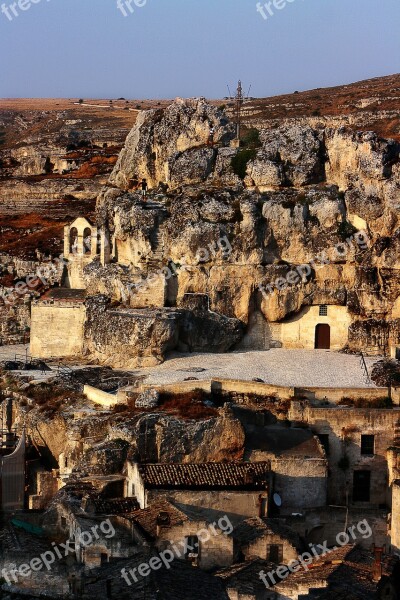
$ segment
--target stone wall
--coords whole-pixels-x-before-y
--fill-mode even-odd
[[[10,305],[4,303],[0,297],[0,346],[2,345],[26,343],[29,338],[29,332],[31,320],[30,309],[30,304],[29,300],[20,300]]]
[[[229,567],[233,561],[233,538],[222,532],[214,522],[214,526],[215,534],[207,521],[199,522],[189,521],[177,526],[166,528],[162,528],[157,539],[157,549],[161,551],[172,547],[171,542],[174,542],[177,547],[182,550],[181,543],[189,536],[199,536],[199,555],[196,563],[199,568],[206,570],[217,568]]]
[[[205,509],[209,518],[213,519],[216,515],[220,516],[227,515],[233,519],[260,516],[260,510],[266,517],[268,502],[268,491],[241,491],[223,490],[214,491],[169,490],[160,490],[147,490],[147,506],[157,501],[165,499],[169,499],[176,503],[179,503]],[[260,502],[260,495],[262,498]]]
[[[83,346],[83,341],[84,325],[86,314],[85,305],[81,303],[57,301],[53,303],[41,302],[32,303],[32,311],[31,342],[30,351],[32,356],[41,358],[60,357],[75,357],[82,354]]]
[[[43,471],[37,473],[37,494],[29,496],[29,510],[41,510],[45,509],[59,488],[59,481],[57,471]]]
[[[256,557],[258,557],[264,560],[269,560],[268,550],[268,546],[273,545],[281,545],[283,550],[282,559],[282,564],[287,564],[292,560],[296,560],[298,556],[299,552],[294,545],[289,542],[285,537],[272,532],[266,532],[266,533],[248,544],[241,547],[243,553],[246,560]]]
[[[391,546],[393,552],[400,556],[400,480],[396,480],[392,486],[392,502],[391,525]]]
[[[302,514],[290,515],[286,516],[286,524],[296,531],[307,543],[320,544],[326,540],[329,547],[338,546],[337,536],[355,525],[353,543],[359,543],[362,547],[370,549],[372,544],[388,547],[390,540],[388,533],[388,512],[382,509],[349,506],[348,510],[343,506],[328,506],[306,511]]]
[[[388,448],[394,444],[394,433],[396,424],[400,416],[400,409],[358,409],[353,407],[323,408],[311,407],[307,403],[293,402],[289,414],[289,420],[306,422],[315,434],[327,436],[329,446],[328,461],[330,473],[328,481],[328,503],[339,505],[353,504],[353,473],[360,470],[370,471],[371,475],[370,494],[370,502],[355,502],[356,506],[386,505],[390,506],[391,501],[388,484],[389,476],[387,459],[386,455]],[[374,435],[374,455],[361,455],[361,435]]]
[[[288,514],[300,510],[322,506],[326,505],[327,499],[327,486],[328,482],[327,461],[323,458],[311,458],[306,457],[297,457],[271,458],[271,467],[274,473],[274,492],[277,492],[281,496],[282,502],[281,514]]]
[[[320,306],[316,305],[304,308],[294,317],[274,325],[273,334],[273,341],[281,343],[284,348],[300,348],[315,349],[316,326],[319,324],[328,324],[330,327],[330,348],[333,350],[339,350],[346,346],[348,339],[348,331],[349,327],[352,322],[352,318],[346,306],[335,306],[331,305],[327,306],[327,316],[319,316]]]
[[[89,385],[84,385],[83,393],[85,394],[87,398],[96,404],[104,407],[109,408],[118,404],[121,404],[122,402],[121,396],[114,395],[101,390]],[[126,401],[126,395],[125,398]]]

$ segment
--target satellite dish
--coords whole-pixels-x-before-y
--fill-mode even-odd
[[[281,507],[282,505],[282,500],[279,494],[278,493],[274,493],[273,496],[273,500],[275,504],[277,507]]]

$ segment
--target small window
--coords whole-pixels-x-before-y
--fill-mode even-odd
[[[267,560],[268,560],[276,564],[278,564],[282,563],[283,559],[283,545],[273,544],[267,546]]]
[[[190,561],[194,560],[194,559],[198,558],[199,554],[200,545],[198,536],[194,535],[190,535],[185,538],[185,558]]]
[[[328,313],[328,309],[327,305],[320,305],[319,308],[319,316],[327,316]]]
[[[329,456],[330,452],[329,438],[329,434],[318,434],[317,436],[319,439],[324,449],[327,456]]]
[[[364,455],[374,455],[374,435],[361,435],[361,454]]]

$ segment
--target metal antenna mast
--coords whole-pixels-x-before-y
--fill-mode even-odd
[[[239,79],[237,87],[236,94],[234,97],[231,95],[229,85],[228,86],[229,96],[230,100],[234,100],[234,116],[236,124],[236,136],[235,145],[239,146],[240,144],[241,125],[242,117],[242,107],[245,101],[248,97],[251,87],[251,85],[249,89],[247,96],[244,95],[243,90],[242,83]]]
[[[237,140],[240,141],[241,123],[241,109],[244,102],[243,92],[242,85],[241,81],[239,80],[238,84],[237,91],[235,98],[235,108],[237,128]]]

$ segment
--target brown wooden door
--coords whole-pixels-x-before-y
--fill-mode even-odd
[[[315,332],[315,349],[330,349],[330,326],[327,324],[317,324]]]

